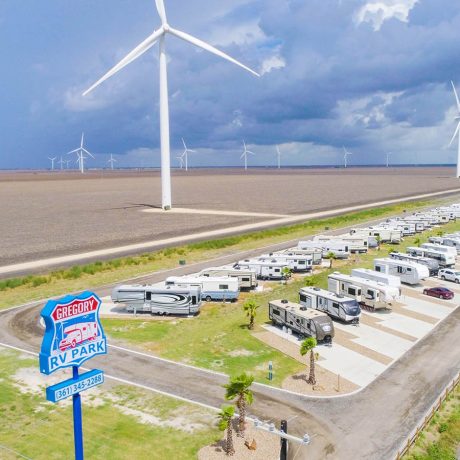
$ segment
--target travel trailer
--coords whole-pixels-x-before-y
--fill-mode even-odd
[[[339,272],[334,272],[328,276],[328,290],[335,293],[353,298],[366,307],[376,310],[388,308],[394,301],[398,300],[401,294],[400,289],[395,287],[386,285],[375,281],[359,277],[343,274]]]
[[[269,280],[278,280],[283,279],[286,277],[282,270],[285,268],[289,268],[286,263],[274,262],[269,262],[261,261],[257,259],[247,259],[239,261],[235,264],[235,268],[254,270],[256,272],[258,279]]]
[[[198,273],[198,276],[213,277],[228,277],[237,278],[238,280],[240,290],[249,290],[253,289],[258,286],[257,278],[257,274],[255,270],[244,270],[236,268],[229,266],[224,266],[222,267],[212,267],[205,269]]]
[[[432,258],[401,253],[399,252],[391,252],[388,256],[394,259],[406,261],[410,261],[424,265],[428,268],[430,276],[436,276],[439,270],[439,265],[438,261]]]
[[[375,281],[379,283],[398,288],[400,291],[401,287],[401,281],[398,276],[390,275],[378,271],[362,268],[358,268],[356,269],[352,269],[351,275],[353,276],[371,280]]]
[[[357,235],[352,235],[346,234],[344,235],[336,235],[338,236],[330,235],[321,235],[315,236],[313,241],[328,242],[337,242],[337,241],[345,243],[348,247],[349,252],[354,253],[366,253],[368,249],[368,237]]]
[[[223,300],[232,301],[237,301],[239,294],[239,283],[237,278],[229,277],[224,278],[222,277],[194,276],[187,276],[175,277],[174,276],[166,278],[165,286],[178,286],[182,287],[195,286],[200,287],[202,300],[211,301],[219,301]]]
[[[333,293],[329,291],[316,287],[305,287],[300,289],[299,294],[299,303],[304,307],[318,310],[328,314],[332,318],[339,319],[346,322],[358,323],[361,312],[358,302],[354,299]]]
[[[325,313],[312,309],[307,308],[297,303],[290,302],[287,300],[273,300],[269,302],[269,318],[275,326],[284,326],[303,337],[313,337],[319,342],[323,342],[330,343],[335,334],[333,323],[330,317]]]
[[[190,287],[186,288],[171,286],[160,288],[150,285],[118,285],[113,290],[111,296],[113,302],[126,304],[128,312],[148,312],[152,314],[169,315],[169,314],[180,315],[190,315],[198,313],[201,303],[201,291],[200,287]]]
[[[406,250],[407,253],[414,256],[427,257],[436,260],[441,267],[450,267],[455,265],[455,256],[451,253],[447,253],[440,251],[436,249],[421,247],[407,247]],[[453,248],[455,252],[456,255],[456,250]]]
[[[400,231],[402,236],[407,236],[414,235],[416,232],[414,223],[407,223],[403,221],[397,221],[389,220],[383,224],[382,225],[383,228],[388,228],[398,230]]]
[[[381,243],[392,243],[396,244],[401,242],[402,238],[402,233],[399,229],[382,226],[376,226],[374,227],[368,227],[361,229],[360,228],[352,230],[353,234],[362,234],[364,231],[369,237],[374,239],[376,243],[374,247],[377,246],[377,239],[378,237]]]
[[[430,243],[440,245],[446,246],[453,247],[456,249],[458,255],[460,252],[460,237],[444,236],[442,237],[430,237],[429,240]]]
[[[390,258],[380,258],[378,259],[374,259],[374,269],[383,273],[398,276],[401,280],[402,283],[413,285],[418,284],[429,276],[428,268],[424,265],[412,262],[397,260]]]
[[[280,253],[286,254],[289,255],[293,255],[306,256],[311,255],[313,265],[320,265],[322,261],[322,251],[320,248],[300,249],[298,247],[295,247],[280,251]]]
[[[323,258],[330,253],[334,254],[334,257],[338,259],[345,259],[349,257],[350,253],[348,244],[342,241],[337,240],[325,241],[316,241],[308,240],[306,241],[299,241],[298,247],[302,249],[315,248],[319,247],[322,251],[322,256]]]
[[[444,253],[453,255],[455,258],[457,255],[457,251],[455,247],[438,244],[430,243],[424,243],[420,245],[420,246],[424,248],[436,250]]]
[[[312,265],[313,260],[311,255],[305,255],[301,256],[297,255],[290,255],[282,253],[271,253],[269,254],[262,254],[258,259],[262,261],[268,261],[284,263],[294,272],[303,272],[312,270]]]

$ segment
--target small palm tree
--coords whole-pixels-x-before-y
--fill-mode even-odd
[[[436,233],[438,237],[442,237],[444,235],[444,231],[441,230]]]
[[[230,405],[226,406],[222,406],[222,408],[218,415],[219,420],[218,425],[219,430],[223,431],[227,430],[226,448],[225,449],[227,455],[233,455],[235,452],[233,444],[233,435],[232,422],[235,411],[234,407]]]
[[[414,240],[414,245],[419,246],[421,242],[421,239],[418,237],[417,236]]]
[[[246,313],[246,315],[249,319],[249,322],[248,329],[253,330],[254,328],[255,319],[257,311],[257,310],[260,306],[253,299],[249,299],[244,303],[243,308]]]
[[[380,250],[381,244],[381,239],[380,235],[377,235],[376,238],[377,246],[377,250]]]
[[[329,267],[330,268],[334,267],[333,266],[333,259],[335,258],[335,254],[331,251],[327,253],[326,258],[328,258],[330,262]]]
[[[290,278],[292,274],[292,270],[289,267],[286,266],[285,268],[284,266],[281,273],[285,280],[286,279]]]
[[[228,400],[233,400],[237,397],[236,405],[239,411],[238,428],[238,436],[244,437],[245,424],[246,406],[252,404],[253,400],[253,393],[250,388],[254,380],[254,376],[244,373],[238,376],[232,377],[231,376],[229,384],[224,385],[226,392],[225,398]]]
[[[314,337],[309,337],[302,342],[300,349],[300,355],[304,356],[310,352],[310,365],[308,383],[314,385],[316,384],[315,369],[315,356],[314,349],[317,345],[317,341]]]

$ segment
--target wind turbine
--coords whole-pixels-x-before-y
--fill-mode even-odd
[[[63,166],[65,162],[65,159],[64,161],[62,156],[61,155],[59,162],[58,160],[58,164],[60,164],[60,169],[63,170]]]
[[[391,152],[387,152],[386,155],[386,166],[388,169],[389,165],[389,158],[391,154],[392,156],[392,153]]]
[[[182,155],[180,155],[176,157],[179,161],[180,165],[180,169],[183,169],[184,163],[184,159]]]
[[[185,170],[188,171],[188,153],[196,153],[196,151],[191,149],[188,149],[183,138],[182,137],[182,141],[184,146],[184,151],[182,154],[182,156],[185,160]]]
[[[350,154],[351,155],[353,154],[349,152],[344,148],[346,147],[343,147],[344,153],[344,167],[347,168],[347,158]]]
[[[90,157],[95,158],[90,152],[83,147],[84,141],[84,133],[82,133],[80,147],[69,152],[66,154],[77,153],[77,162],[79,165],[80,170],[83,175],[84,172],[84,161],[87,157],[84,156],[84,153],[87,153]]]
[[[278,169],[280,169],[281,157],[281,153],[278,145],[276,145],[277,155],[278,165]]]
[[[108,164],[109,162],[112,170],[114,169],[113,165],[115,164],[113,163],[118,161],[112,157],[114,156],[111,153],[110,158],[107,162]]]
[[[241,156],[240,155],[240,159],[244,159],[245,170],[247,170],[247,155],[250,154],[255,155],[253,151],[248,150],[244,140],[243,139],[244,150]]]
[[[69,164],[70,164],[72,160],[70,158],[69,160],[65,160],[66,164],[66,169],[69,169]]]
[[[211,45],[182,31],[177,30],[171,27],[168,23],[164,4],[163,0],[155,0],[157,11],[161,20],[161,26],[130,52],[117,64],[88,89],[82,95],[87,94],[100,84],[129,64],[153,47],[156,42],[159,41],[159,65],[160,121],[161,165],[162,199],[162,207],[165,211],[172,207],[171,197],[170,149],[169,111],[167,77],[167,59],[165,47],[165,40],[167,35],[170,34],[229,61],[258,76],[258,74],[246,66]]]
[[[454,84],[452,80],[451,82],[455,97],[457,106],[457,115],[454,119],[458,122],[453,136],[449,144],[449,148],[451,146],[457,134],[458,134],[459,139],[458,140],[458,145],[457,166],[456,177],[459,178],[460,176],[460,136],[459,132],[460,126],[460,103],[457,92]]]
[[[50,158],[49,156],[48,158],[51,162],[51,170],[54,170],[54,162],[56,159],[56,157]]]

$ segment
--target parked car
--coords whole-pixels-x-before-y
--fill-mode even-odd
[[[454,293],[452,291],[447,288],[443,287],[435,287],[433,288],[423,289],[423,294],[430,296],[439,298],[444,299],[451,299],[454,297]]]
[[[460,271],[458,271],[450,269],[440,269],[438,275],[442,280],[445,280],[452,281],[458,284],[460,283]]]

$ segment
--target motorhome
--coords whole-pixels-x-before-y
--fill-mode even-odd
[[[231,277],[225,277],[191,276],[172,276],[165,279],[165,286],[177,286],[182,287],[195,286],[200,287],[202,300],[210,301],[219,301],[223,300],[232,301],[237,301],[239,294],[239,283],[237,278]]]
[[[353,298],[366,307],[376,310],[388,308],[393,302],[399,299],[401,293],[399,288],[391,286],[372,280],[345,274],[338,272],[334,272],[328,276],[328,290],[335,293]]]
[[[298,247],[295,247],[284,250],[279,252],[289,255],[293,255],[306,256],[311,255],[313,265],[320,265],[322,261],[322,251],[320,248],[300,249]]]
[[[432,258],[401,253],[396,251],[389,253],[389,257],[393,258],[393,259],[410,261],[424,265],[428,268],[430,276],[437,276],[440,266],[438,261]]]
[[[361,308],[356,300],[349,297],[342,296],[317,287],[305,287],[300,289],[299,294],[299,303],[304,307],[318,310],[328,314],[332,318],[339,319],[346,322],[358,323],[361,312]]]
[[[349,257],[350,253],[348,244],[340,240],[320,241],[306,240],[308,241],[300,241],[297,246],[302,249],[315,248],[319,247],[322,251],[322,258],[326,257],[329,253],[333,254],[335,258],[340,259],[345,259]]]
[[[273,300],[269,302],[269,318],[274,325],[287,327],[299,335],[305,337],[313,337],[319,342],[323,342],[330,343],[335,334],[333,322],[327,314],[314,309],[307,308],[297,303],[291,302],[287,300]]]
[[[398,276],[401,280],[402,283],[413,285],[418,284],[429,276],[428,268],[424,265],[412,262],[397,260],[390,258],[379,258],[374,260],[374,270],[387,274]]]
[[[313,241],[326,242],[335,242],[339,241],[345,243],[348,247],[349,252],[354,253],[366,253],[368,249],[368,237],[357,235],[344,234],[336,236],[330,235],[319,235],[315,236]]]
[[[250,290],[256,288],[258,284],[257,279],[257,274],[255,270],[244,270],[232,267],[233,266],[224,266],[222,267],[210,267],[205,269],[198,273],[199,276],[212,277],[230,277],[238,279],[239,287],[240,290]]]
[[[447,253],[440,251],[436,249],[421,247],[407,247],[406,252],[411,255],[416,256],[423,257],[427,257],[433,259],[437,261],[440,267],[450,267],[455,265],[455,256],[451,253]]]
[[[256,272],[258,279],[269,280],[277,280],[284,279],[286,276],[284,272],[284,268],[289,268],[286,263],[276,262],[271,262],[261,261],[257,259],[247,259],[239,261],[235,264],[235,268],[254,270]]]
[[[271,253],[267,254],[263,254],[257,259],[268,261],[285,263],[293,272],[303,272],[312,270],[313,260],[311,255],[290,255],[283,253]]]
[[[372,270],[363,268],[359,268],[355,269],[352,269],[351,275],[357,277],[376,281],[376,282],[395,287],[401,290],[401,279],[397,276],[386,274],[379,271]]]
[[[447,246],[456,248],[457,254],[459,254],[460,252],[460,237],[442,236],[444,237],[431,237],[429,238],[429,242],[434,244]]]
[[[114,303],[119,303],[126,304],[127,311],[132,312],[148,312],[152,314],[169,315],[169,314],[180,315],[190,315],[198,313],[201,303],[201,288],[196,286],[184,288],[173,286],[169,286],[162,288],[150,285],[118,285],[112,291],[111,298]]]

